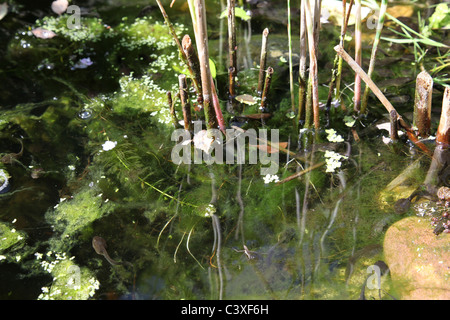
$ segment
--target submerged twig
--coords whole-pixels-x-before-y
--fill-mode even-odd
[[[324,163],[326,162],[321,162],[316,164],[315,164],[305,169],[290,176],[276,183],[278,185],[285,183],[301,176],[304,174],[309,172],[326,164]]]

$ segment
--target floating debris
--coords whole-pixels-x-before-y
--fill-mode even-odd
[[[67,0],[56,0],[52,2],[51,7],[52,10],[59,15],[63,14],[67,9],[68,5],[69,4]]]
[[[9,176],[7,172],[3,169],[0,169],[0,184],[1,182],[0,190],[0,194],[5,193],[9,190],[10,186],[9,180]]]
[[[91,118],[92,116],[92,111],[89,109],[85,109],[81,110],[78,114],[78,117],[83,120],[87,120]]]
[[[36,28],[31,31],[35,37],[36,36],[37,38],[46,39],[50,39],[56,36],[57,34],[50,30],[45,29],[41,27],[37,27],[39,28]]]
[[[93,63],[89,57],[87,58],[83,58],[78,61],[72,68],[71,66],[71,70],[80,69],[84,69],[92,65]]]

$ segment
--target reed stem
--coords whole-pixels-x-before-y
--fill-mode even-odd
[[[173,101],[172,96],[170,91],[168,91],[166,92],[168,105],[170,112],[172,123],[175,128],[177,128],[179,127],[178,120],[176,115]]]
[[[260,63],[259,76],[258,81],[257,94],[261,96],[263,89],[265,77],[266,64],[267,56],[267,42],[269,33],[269,29],[266,27],[263,31],[262,36],[261,52],[260,59]]]
[[[355,4],[355,61],[360,67],[362,64],[362,45],[361,22],[361,0],[356,0]],[[361,79],[358,73],[355,75],[354,96],[354,111],[358,113],[360,112],[361,104]]]
[[[291,15],[290,0],[287,0],[287,14],[288,18],[287,27],[288,38],[289,60],[289,82],[290,86],[291,104],[292,111],[295,112],[294,84],[293,75],[292,54],[292,45],[291,24]]]
[[[204,0],[194,0],[195,13],[196,19],[196,35],[195,35],[199,59],[202,80],[201,85],[203,98],[205,117],[207,129],[215,129],[217,126],[216,115],[213,104],[212,98],[211,79],[212,79],[210,70],[209,59],[208,41],[206,19],[206,9]]]
[[[265,83],[261,99],[260,110],[262,112],[264,112],[267,106],[266,104],[267,100],[268,93],[270,89],[271,81],[272,76],[274,71],[272,67],[268,67],[266,72]]]
[[[182,47],[184,54],[185,52],[187,62],[191,69],[193,73],[193,76],[198,84],[199,88],[200,91],[197,92],[198,98],[198,103],[202,106],[203,102],[201,87],[201,75],[199,62],[197,53],[192,43],[192,41],[189,35],[185,35],[182,40]]]
[[[191,76],[195,89],[198,94],[201,94],[200,83],[198,83],[195,77],[194,72],[190,66],[187,59],[186,55],[177,37],[175,29],[170,21],[170,20],[160,0],[156,0],[164,19],[175,42],[178,48],[180,54],[182,58],[183,62],[185,62],[188,68],[188,70]]]
[[[182,109],[183,113],[184,123],[184,129],[190,132],[194,131],[193,130],[193,125],[191,117],[191,108],[190,103],[188,97],[187,85],[186,81],[186,77],[183,73],[178,76],[179,80],[179,90]]]
[[[235,0],[227,0],[228,16],[228,33],[229,55],[229,92],[230,98],[234,98],[236,94],[235,89],[235,81],[237,73],[236,40],[235,15]]]
[[[376,59],[376,55],[381,34],[383,28],[385,15],[387,7],[388,1],[386,0],[382,0],[382,2],[379,13],[378,21],[376,27],[376,32],[372,48],[371,56],[370,60],[369,67],[367,74],[371,78],[375,64]],[[370,87],[366,86],[363,94],[360,113],[365,114],[367,107],[369,92],[369,88]]]
[[[440,120],[436,136],[436,143],[443,148],[447,149],[450,148],[450,87],[446,87],[443,98],[442,104],[442,108]]]
[[[299,72],[299,98],[297,118],[296,122],[298,126],[304,117],[305,108],[306,88],[307,84],[306,75],[306,27],[305,4],[305,0],[301,0],[300,23],[300,49]]]
[[[307,29],[309,50],[310,66],[310,80],[312,87],[312,105],[314,122],[314,126],[316,131],[320,128],[319,107],[318,86],[318,69],[317,65],[316,44],[316,38],[314,35],[314,24],[319,23],[319,20],[312,22],[312,15],[309,1],[307,1],[305,6],[306,10],[306,15]]]
[[[432,100],[433,78],[425,71],[421,71],[418,75],[416,79],[415,102],[414,107],[413,126],[417,128],[419,137],[426,138],[430,135],[431,117],[431,104]]]

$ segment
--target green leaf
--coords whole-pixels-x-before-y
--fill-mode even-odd
[[[235,17],[237,17],[243,20],[243,21],[247,21],[251,19],[251,18],[243,8],[237,7],[235,9]],[[221,13],[220,18],[221,19],[226,18],[228,15],[228,9],[226,9]]]
[[[436,8],[434,13],[433,14],[429,19],[429,26],[433,29],[442,29],[440,28],[446,29],[450,28],[450,10],[447,5],[446,3],[440,3]]]
[[[216,69],[214,61],[209,58],[210,72],[213,79],[217,78],[216,77]]]

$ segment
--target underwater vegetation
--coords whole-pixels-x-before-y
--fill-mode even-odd
[[[344,34],[336,12],[327,7],[330,14],[319,29],[311,30],[320,13],[303,14],[314,9],[313,1],[290,2],[289,19],[284,1],[176,1],[136,2],[116,1],[56,1],[48,7],[26,1],[8,1],[0,5],[1,57],[0,120],[0,239],[1,299],[359,299],[387,299],[407,297],[400,285],[386,270],[399,258],[384,262],[385,236],[387,230],[405,217],[426,219],[426,230],[449,251],[448,200],[442,187],[449,187],[448,125],[448,85],[448,43],[435,41],[448,27],[443,4],[419,22],[419,37],[406,28],[424,8],[410,6],[415,15],[387,17],[381,41],[371,79],[387,102],[375,94],[368,94],[366,102],[355,100],[356,86],[358,72],[341,60],[333,47],[337,45],[353,56],[355,48],[362,46],[360,68],[367,70],[374,30],[362,26],[367,38],[358,45],[353,15]],[[197,155],[218,155],[221,147],[234,144],[227,163],[175,163],[172,152],[177,144],[190,161]],[[367,288],[367,267],[382,266],[381,289]],[[286,36],[286,26],[309,41],[299,45],[302,53],[297,54],[297,38]],[[418,89],[416,78],[424,69],[433,80]],[[422,119],[413,108],[419,99],[426,110]],[[252,163],[253,155],[265,155],[269,161]],[[449,260],[441,258],[439,266],[448,267]],[[206,40],[206,50],[198,40],[201,34]],[[276,172],[266,171],[276,161]]]

